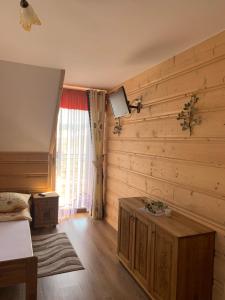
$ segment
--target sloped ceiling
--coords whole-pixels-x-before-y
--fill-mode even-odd
[[[15,151],[20,152],[49,152],[51,140],[55,129],[55,123],[58,104],[63,81],[64,70],[55,69],[0,61],[0,152],[11,152]]]
[[[29,0],[42,21],[42,27],[35,26],[30,33],[24,32],[19,23],[19,0],[1,1],[0,18],[0,59],[44,66],[66,69],[65,83],[95,87],[109,88],[166,59],[225,29],[225,0],[220,0],[122,0],[105,1],[99,0]]]

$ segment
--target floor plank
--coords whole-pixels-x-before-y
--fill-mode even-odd
[[[145,300],[149,298],[142,290],[118,261],[116,254],[116,232],[105,222],[93,220],[85,215],[83,215],[78,218],[69,220],[57,226],[56,231],[62,232],[66,232],[76,251],[85,269],[79,271],[42,278],[38,280],[38,300],[128,300]],[[0,289],[0,300],[24,300],[24,285]],[[46,233],[45,229],[42,233]],[[41,232],[35,232],[39,234]]]

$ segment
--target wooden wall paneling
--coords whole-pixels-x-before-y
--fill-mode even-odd
[[[30,192],[34,193],[46,191],[48,190],[49,159],[48,157],[48,153],[40,153],[26,152],[28,153],[20,152],[0,152],[0,191],[5,191]]]
[[[154,138],[158,137],[162,138],[167,137],[173,138],[172,137],[188,138],[190,136],[188,130],[184,131],[181,130],[180,121],[176,121],[177,114],[174,114],[171,116],[160,118],[160,117],[152,119],[143,119],[137,122],[133,122],[122,124],[123,137],[128,138]],[[225,109],[215,112],[207,112],[200,114],[202,121],[201,125],[194,126],[194,131],[195,137],[208,138],[224,138],[224,121]],[[113,130],[113,126],[109,126],[109,137],[114,137]]]
[[[208,141],[205,139],[196,139],[193,137],[186,139],[155,138],[149,139],[142,139],[138,138],[132,139],[119,138],[117,139],[114,137],[113,139],[109,139],[108,142],[109,151],[116,151],[129,154],[141,154],[153,157],[161,158],[166,159],[168,158],[176,160],[182,160],[186,162],[202,163],[224,167],[225,165],[225,145],[224,140],[215,140],[211,139]]]
[[[49,158],[48,169],[48,190],[50,191],[54,191],[55,189],[56,172],[56,147],[55,147],[52,154],[49,153],[48,160]]]
[[[107,178],[106,201],[106,219],[113,227],[117,228],[118,212],[118,198],[124,197],[145,196],[164,200],[174,209],[215,229],[217,233],[216,238],[216,251],[214,271],[214,285],[213,300],[225,299],[225,220],[224,216],[225,206],[225,81],[225,31],[204,42],[146,71],[123,83],[130,101],[142,96],[143,108],[140,114],[134,112],[128,117],[120,119],[123,128],[120,136],[112,135],[114,121],[110,106],[107,112]],[[192,93],[197,93],[200,99],[197,106],[202,119],[202,124],[194,128],[193,135],[190,137],[188,132],[183,132],[176,116]]]
[[[200,190],[212,195],[225,199],[225,182],[223,181],[224,169],[220,167],[208,165],[191,163],[178,160],[178,161],[170,159],[164,159],[160,157],[151,157],[134,154],[134,155],[122,153],[110,152],[108,155],[108,165],[115,167],[115,168],[126,169],[127,172],[131,171],[139,173],[145,176],[150,176],[155,178],[159,178],[159,180],[164,180],[184,186],[190,189]],[[208,174],[212,174],[212,178],[209,177]]]
[[[191,189],[185,188],[178,184],[174,184],[170,182],[165,181],[154,178],[148,178],[140,174],[130,173],[125,170],[119,169],[109,166],[108,167],[108,176],[118,180],[125,184],[141,191],[142,192],[163,200],[170,204],[176,205],[189,211],[195,211],[199,215],[206,218],[206,219],[216,223],[221,226],[224,226],[224,219],[225,203],[224,199],[214,197],[198,191],[194,191]]]
[[[197,91],[193,91],[183,94],[177,94],[173,96],[167,97],[162,98],[151,102],[151,95],[147,95],[146,97],[142,96],[142,103],[143,107],[139,115],[134,112],[130,115],[121,119],[121,123],[124,124],[131,122],[139,121],[152,120],[155,118],[167,118],[176,116],[190,97],[190,95]],[[207,89],[207,88],[197,92],[200,99],[197,105],[198,110],[200,115],[211,112],[225,110],[225,84],[221,84],[212,88]],[[108,125],[113,126],[115,121],[113,115],[109,110],[108,117]],[[140,96],[138,94],[136,98]],[[129,100],[132,102],[132,99]]]
[[[214,62],[224,57],[225,49],[224,51],[225,45],[224,31],[208,40],[192,48],[187,50],[176,56],[171,58],[156,66],[144,72],[125,82],[126,86],[133,92],[144,88],[153,82],[156,82],[160,80],[166,80],[171,77],[178,76],[182,72],[189,72],[198,67],[202,65]]]

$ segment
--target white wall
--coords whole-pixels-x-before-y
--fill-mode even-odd
[[[28,65],[10,62],[0,61],[0,151],[27,151],[48,152],[49,149],[55,114],[59,97],[60,90],[63,84],[64,72],[63,70]]]

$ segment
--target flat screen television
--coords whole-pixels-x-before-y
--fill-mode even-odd
[[[118,118],[126,115],[130,113],[130,109],[125,90],[123,86],[117,90],[109,95],[109,98],[114,116],[116,118]]]

